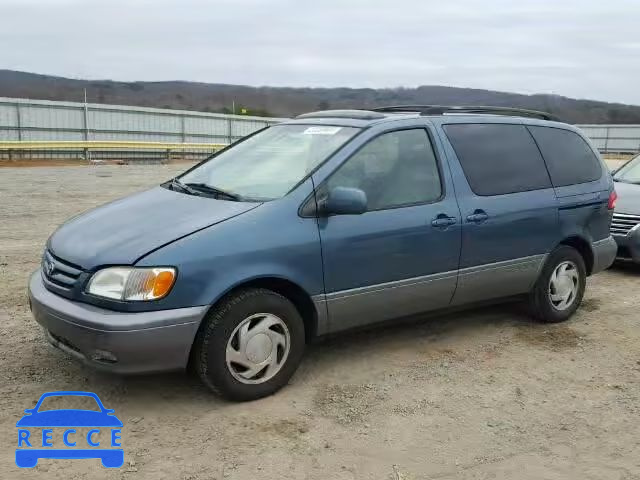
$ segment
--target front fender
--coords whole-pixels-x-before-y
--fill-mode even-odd
[[[299,205],[312,191],[310,180],[286,197],[264,204],[259,208],[188,236],[144,257],[137,265],[143,266],[164,265],[175,265],[178,269],[178,277],[175,285],[164,303],[171,308],[179,308],[212,304],[233,288],[243,283],[261,278],[270,277],[285,279],[297,285],[311,296],[324,294],[321,251],[317,223],[314,218],[301,218],[297,213]]]

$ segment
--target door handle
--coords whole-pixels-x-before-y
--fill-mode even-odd
[[[469,223],[470,222],[478,224],[485,222],[489,217],[485,211],[483,210],[475,210],[473,214],[467,216],[466,219]]]
[[[443,229],[453,225],[457,223],[457,219],[454,217],[450,217],[444,214],[440,214],[434,219],[433,219],[431,223],[433,227]]]

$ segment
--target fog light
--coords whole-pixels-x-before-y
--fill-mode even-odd
[[[111,364],[113,363],[117,363],[117,357],[112,353],[108,351],[100,350],[95,350],[91,357],[92,361],[103,363],[107,363]]]

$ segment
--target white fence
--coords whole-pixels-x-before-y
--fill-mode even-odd
[[[256,130],[285,119],[151,108],[7,98],[0,97],[0,141],[121,141],[187,143],[230,143]],[[603,153],[628,153],[640,151],[640,125],[578,125]]]
[[[0,97],[0,141],[138,141],[184,143],[230,143],[256,130],[278,122],[283,119],[272,118],[138,107],[20,99]]]
[[[578,125],[586,134],[600,151],[604,153],[631,153],[640,152],[640,125]]]

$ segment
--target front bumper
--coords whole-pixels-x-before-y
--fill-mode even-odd
[[[138,373],[182,369],[186,367],[191,347],[200,323],[209,307],[205,306],[156,311],[133,313],[117,312],[82,303],[70,301],[47,290],[44,285],[40,268],[31,277],[29,284],[29,297],[31,309],[37,322],[44,327],[47,338],[52,345],[91,366],[116,373]]]
[[[638,263],[640,263],[640,228],[636,227],[625,235],[613,235],[617,245],[618,249],[617,257],[621,259],[628,260]]]

